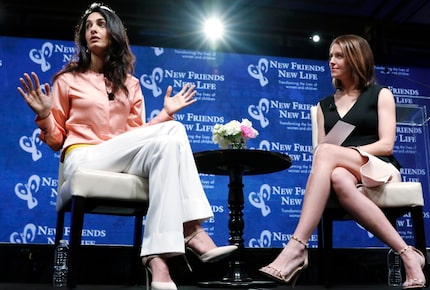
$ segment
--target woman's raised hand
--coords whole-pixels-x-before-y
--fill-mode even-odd
[[[40,119],[46,118],[50,114],[51,106],[51,90],[49,84],[45,83],[43,86],[45,93],[42,90],[39,79],[36,73],[32,72],[31,75],[24,73],[23,77],[19,79],[22,87],[17,88],[19,92],[32,110],[38,115]]]
[[[177,94],[172,97],[171,98],[172,88],[171,86],[168,87],[166,93],[164,100],[164,108],[168,114],[172,116],[172,115],[176,113],[182,109],[196,102],[198,100],[193,97],[196,95],[197,91],[195,91],[195,85],[190,85],[188,82]]]

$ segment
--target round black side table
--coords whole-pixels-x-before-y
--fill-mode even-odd
[[[271,281],[257,281],[250,278],[247,274],[245,268],[245,263],[242,258],[242,254],[244,247],[243,232],[245,224],[243,217],[244,199],[242,179],[244,175],[253,175],[266,174],[281,171],[289,168],[293,162],[288,155],[264,150],[236,149],[229,149],[225,150],[213,150],[193,153],[198,171],[202,173],[218,175],[225,175],[229,176],[229,192],[228,196],[229,218],[229,244],[238,246],[238,250],[233,254],[229,263],[229,268],[227,273],[221,281],[198,282],[201,287],[236,287],[240,288],[261,287],[274,287],[275,283]]]

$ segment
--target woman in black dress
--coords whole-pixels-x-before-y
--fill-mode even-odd
[[[356,35],[343,35],[335,39],[330,46],[329,64],[334,86],[336,90],[334,94],[325,98],[319,102],[317,107],[318,137],[319,144],[314,153],[312,169],[307,182],[302,210],[299,222],[291,239],[274,261],[259,270],[265,275],[282,282],[294,284],[301,271],[307,267],[308,263],[307,241],[314,231],[320,220],[332,188],[334,189],[341,204],[354,218],[359,223],[385,243],[401,255],[406,274],[406,280],[403,284],[403,289],[420,288],[425,287],[426,279],[422,270],[426,260],[420,251],[406,244],[378,206],[358,190],[356,186],[360,183],[370,187],[387,182],[400,181],[399,165],[392,154],[395,141],[396,129],[395,100],[390,90],[376,84],[374,69],[374,58],[370,47],[366,40]],[[338,120],[342,120],[355,126],[354,130],[340,146],[321,142]]]

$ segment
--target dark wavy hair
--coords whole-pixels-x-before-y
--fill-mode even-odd
[[[376,80],[374,68],[374,58],[373,53],[369,44],[364,38],[356,35],[342,35],[333,40],[330,46],[330,51],[334,44],[338,44],[344,56],[345,60],[352,68],[352,75],[354,83],[357,89],[362,90],[366,88],[370,85],[376,83]],[[342,89],[342,82],[338,79],[332,79],[333,84],[336,89]]]
[[[125,85],[127,74],[133,74],[134,70],[135,57],[130,48],[128,37],[123,22],[111,8],[101,3],[94,3],[89,6],[80,19],[75,29],[75,38],[76,54],[68,64],[59,72],[54,76],[54,80],[60,75],[67,72],[84,72],[90,69],[91,59],[91,54],[88,50],[85,36],[86,30],[86,23],[88,16],[92,13],[97,12],[102,15],[106,22],[108,34],[110,38],[110,44],[104,57],[104,62],[102,72],[107,79],[112,82],[113,91],[114,93],[121,89],[128,95],[128,91]]]

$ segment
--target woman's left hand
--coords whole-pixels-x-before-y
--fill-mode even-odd
[[[164,99],[164,108],[169,115],[172,116],[179,111],[184,108],[196,102],[198,100],[193,97],[196,95],[197,91],[195,91],[195,85],[190,85],[188,82],[177,94],[171,97],[172,90],[173,90],[172,86],[168,86]]]

